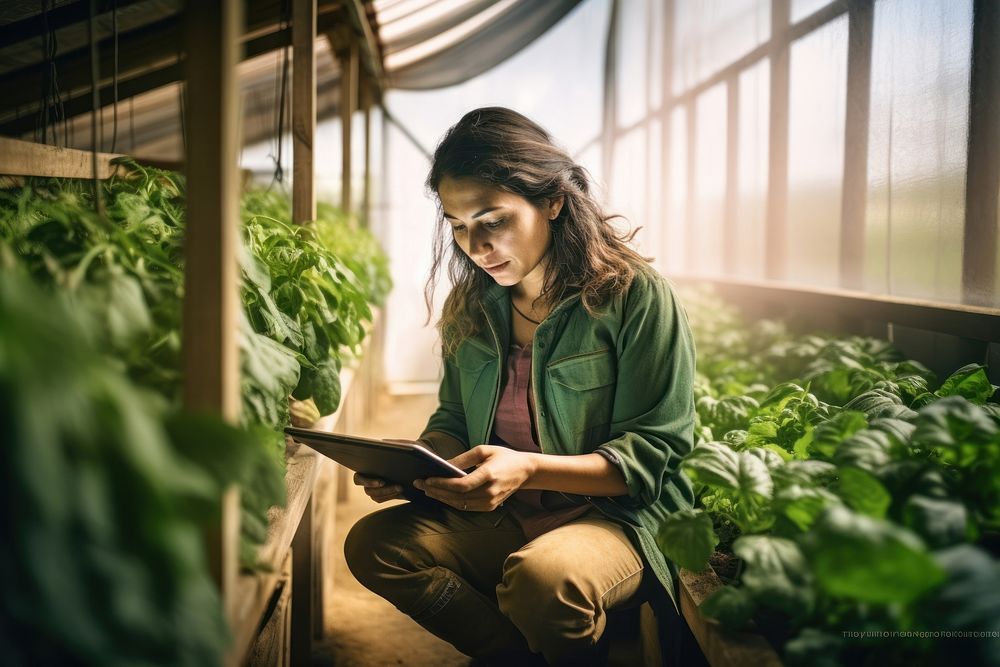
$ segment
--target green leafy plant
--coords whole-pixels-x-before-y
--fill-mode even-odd
[[[667,519],[658,541],[666,556],[692,571],[707,568],[714,547],[732,552],[738,563],[736,581],[708,598],[700,611],[734,628],[759,627],[793,664],[912,664],[940,659],[943,644],[928,639],[916,642],[847,640],[844,631],[921,631],[937,628],[989,631],[999,623],[980,612],[995,608],[995,596],[970,590],[963,582],[991,580],[999,570],[996,551],[1000,532],[1000,406],[989,402],[996,391],[981,364],[966,365],[937,385],[933,374],[918,362],[904,359],[887,342],[857,337],[793,336],[781,322],[745,322],[704,288],[683,295],[698,345],[696,446],[680,466],[696,485],[697,507]],[[1000,664],[998,645],[980,642],[967,650],[972,661]],[[970,595],[963,601],[949,596],[948,617],[935,617],[930,608],[959,588]]]

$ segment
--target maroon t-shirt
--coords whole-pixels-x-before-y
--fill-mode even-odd
[[[534,420],[534,403],[531,388],[531,345],[522,346],[512,343],[507,356],[507,378],[497,409],[494,426],[493,441],[497,444],[527,452],[541,452]],[[592,508],[588,503],[552,510],[546,509],[542,502],[542,490],[519,490],[511,496],[510,506],[529,541],[542,534],[587,513]]]

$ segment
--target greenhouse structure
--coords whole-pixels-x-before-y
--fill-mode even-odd
[[[733,667],[796,665],[1000,665],[1000,0],[4,0],[0,5],[0,445],[5,520],[0,663],[12,665],[651,665]]]

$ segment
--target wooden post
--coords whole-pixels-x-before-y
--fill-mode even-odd
[[[364,174],[362,216],[361,224],[367,229],[371,228],[370,218],[371,214],[371,115],[374,93],[374,82],[368,77],[363,77],[361,86],[364,115]]]
[[[996,115],[1000,101],[1000,47],[997,43],[997,32],[1000,28],[1000,3],[996,0],[975,0],[974,8],[966,193],[966,213],[964,233],[962,286],[963,290],[963,302],[976,305],[997,306],[997,244],[1000,222],[998,195],[1000,188],[1000,116]]]
[[[182,333],[183,399],[187,411],[214,413],[233,423],[239,418],[240,394],[237,339],[239,302],[237,257],[239,201],[238,126],[236,74],[239,35],[242,25],[242,3],[238,0],[224,0],[220,2],[188,3],[186,12],[188,48],[187,71],[188,99],[186,125],[190,153],[186,160],[187,200],[187,235],[185,241],[185,290]],[[211,570],[219,584],[228,621],[233,622],[238,569],[239,491],[235,486],[225,492],[219,523],[207,535]],[[243,647],[232,647],[231,652],[240,652]]]
[[[790,44],[787,36],[790,19],[790,0],[771,0],[770,77],[769,161],[766,228],[765,233],[765,277],[772,279],[783,279],[786,271],[788,188],[789,81],[790,73]]]
[[[661,225],[668,225],[669,216],[666,212],[670,210],[672,168],[671,161],[672,118],[675,105],[673,91],[674,42],[675,26],[675,1],[665,0],[663,8],[663,23],[661,27],[663,36],[661,82],[662,92],[660,113],[661,117],[661,181],[659,185],[660,197],[659,205],[662,212]],[[664,230],[660,245],[657,249],[664,257],[663,266],[667,272],[672,272],[680,268],[667,264],[668,252],[669,234]]]
[[[339,54],[341,69],[341,94],[340,99],[342,130],[342,183],[341,206],[345,214],[350,216],[352,209],[351,184],[352,130],[352,118],[353,112],[357,106],[359,69],[359,58],[358,43],[352,35],[346,49]]]
[[[740,137],[739,116],[740,112],[739,75],[735,73],[726,80],[727,117],[726,140],[726,168],[723,235],[723,272],[733,274],[738,263],[739,246],[738,232],[739,212],[739,147]]]
[[[614,147],[618,129],[617,125],[616,74],[618,21],[620,12],[618,0],[612,0],[604,53],[602,131],[602,171],[601,178],[606,188],[606,197],[610,198],[612,187],[612,172],[614,165]]]
[[[293,171],[293,222],[299,225],[316,219],[316,207],[314,187],[314,141],[316,121],[316,99],[314,43],[315,42],[317,13],[316,0],[295,0],[293,7],[292,32],[293,54],[292,111]]]
[[[865,246],[865,222],[868,182],[868,146],[869,130],[871,65],[874,17],[874,3],[869,0],[849,4],[849,35],[844,157],[841,211],[840,286],[849,289],[862,289]]]

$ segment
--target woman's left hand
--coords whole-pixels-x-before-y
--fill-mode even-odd
[[[434,477],[415,481],[414,485],[428,496],[458,509],[470,511],[492,511],[498,507],[530,478],[536,466],[530,454],[503,447],[488,445],[480,445],[453,458],[448,462],[463,470],[474,467],[474,471],[461,478]]]

